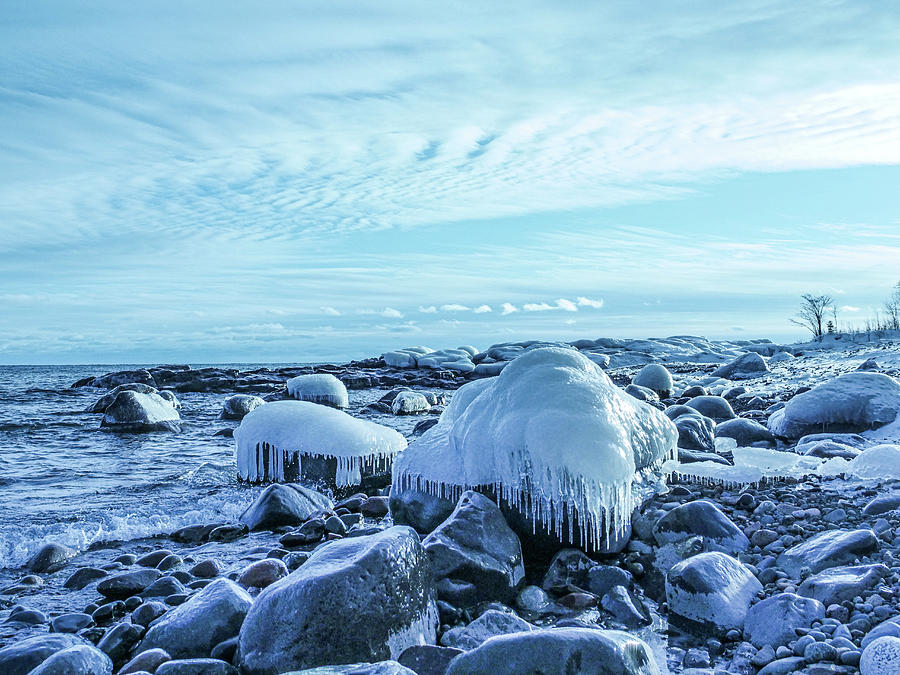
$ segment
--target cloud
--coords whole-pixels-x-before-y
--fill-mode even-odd
[[[527,303],[523,304],[523,310],[527,312],[533,312],[550,311],[558,308],[543,302],[540,303]]]
[[[454,312],[469,311],[470,308],[464,305],[458,304],[445,304],[440,307],[440,311],[450,312]]]
[[[839,308],[840,311],[845,312],[855,313],[860,311],[860,307],[853,306],[849,305],[844,305]]]
[[[420,306],[418,309],[419,312],[426,314],[433,314],[438,311],[436,306],[433,305],[429,306]]]
[[[556,302],[556,304],[559,309],[570,312],[577,312],[578,308],[575,303],[574,303],[569,300],[560,298]]]
[[[511,303],[505,302],[501,304],[501,315],[505,316],[519,311],[517,307]]]
[[[404,317],[404,314],[396,309],[390,307],[386,307],[385,309],[380,312],[381,316],[388,318],[397,318],[399,319]]]
[[[474,313],[479,314],[489,313],[492,312],[491,306],[486,304],[482,304],[474,308]]]
[[[590,299],[586,297],[581,296],[577,298],[577,305],[580,307],[585,307],[598,309],[603,307],[604,302],[603,299],[595,300]]]
[[[329,306],[324,306],[320,308],[323,314],[330,316],[339,316],[342,314],[338,310],[333,307]]]

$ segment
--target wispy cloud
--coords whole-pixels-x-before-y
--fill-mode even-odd
[[[501,315],[505,316],[519,311],[519,309],[514,305],[505,301],[501,306]]]

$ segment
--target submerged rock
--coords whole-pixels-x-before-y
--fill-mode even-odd
[[[262,591],[249,613],[240,632],[241,669],[250,675],[276,673],[328,665],[398,657],[409,645],[435,643],[437,614],[428,558],[414,531],[408,527],[395,526],[377,534],[334,541],[318,549],[296,571]]]

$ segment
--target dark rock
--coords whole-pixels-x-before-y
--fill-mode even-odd
[[[51,543],[45,545],[33,556],[29,560],[26,565],[28,571],[36,574],[41,573],[51,573],[63,568],[69,562],[67,561],[76,555],[75,551],[67,547]]]
[[[214,578],[222,572],[222,568],[220,563],[215,559],[209,558],[195,564],[190,570],[190,574],[196,577],[204,579],[209,579]]]
[[[162,649],[143,650],[121,668],[117,675],[127,675],[144,671],[154,673],[160,665],[171,659],[170,655]]]
[[[609,565],[596,565],[588,570],[586,591],[587,590],[601,598],[615,586],[623,586],[627,588],[631,586],[632,574],[621,568]]]
[[[279,484],[275,483],[265,488],[253,503],[240,515],[240,520],[253,531],[260,530],[273,529],[283,526],[300,525],[315,513],[333,508],[331,500],[323,494],[297,484]]]
[[[214,647],[210,653],[211,658],[218,659],[231,663],[233,660],[239,646],[239,637],[237,636],[225,640]]]
[[[68,648],[78,646],[92,646],[83,639],[75,635],[54,633],[39,635],[22,640],[0,649],[0,672],[4,675],[26,675],[53,654]]]
[[[463,493],[453,513],[422,542],[431,562],[435,579],[447,578],[472,584],[481,600],[511,601],[524,576],[521,545],[518,538],[508,526],[498,506],[486,497],[478,493],[468,491]]]
[[[716,428],[716,436],[734,439],[740,447],[746,447],[758,444],[774,445],[776,440],[773,434],[763,425],[750,419],[738,418],[722,422]]]
[[[149,568],[122,573],[106,578],[97,584],[97,591],[106,598],[125,598],[139,593],[162,576],[161,572],[155,569]]]
[[[389,501],[390,512],[395,524],[411,526],[422,534],[430,533],[452,513],[457,504],[452,500],[411,489],[406,490],[392,490]]]
[[[820,602],[812,598],[801,597],[792,593],[782,593],[765,599],[750,607],[744,622],[744,636],[755,646],[760,648],[767,644],[776,647],[787,644],[796,638],[795,628],[809,628],[813,622],[825,618],[825,606]]]
[[[221,523],[215,523],[217,524],[191,525],[180,528],[172,533],[171,537],[175,541],[183,543],[199,543],[207,540],[211,532],[221,525]]]
[[[893,494],[878,496],[871,500],[863,509],[863,514],[872,516],[879,515],[893,511],[900,508],[900,492]]]
[[[434,643],[437,617],[428,558],[414,531],[405,527],[393,527],[370,536],[337,540],[317,549],[303,565],[286,578],[264,590],[253,605],[240,632],[241,671],[251,675],[300,669],[336,663],[396,657],[412,644]],[[360,601],[367,617],[363,623],[359,619]]]
[[[193,659],[173,660],[165,662],[156,669],[155,675],[237,675],[238,671],[235,667],[224,661],[211,658],[197,658]]]
[[[181,430],[180,424],[181,420],[176,408],[168,401],[158,394],[143,394],[132,391],[121,391],[105,410],[101,425],[104,430],[126,433],[139,433],[160,431],[177,432]]]
[[[30,671],[29,675],[111,675],[113,670],[113,664],[108,655],[91,645],[83,644],[73,646],[56,652],[43,661],[38,667]]]
[[[495,636],[534,630],[536,627],[511,612],[492,610],[484,611],[476,620],[465,626],[456,627],[444,633],[441,639],[441,644],[448,647],[452,647],[466,651],[477,648],[488,639]]]
[[[242,394],[237,394],[228,397],[223,404],[223,410],[220,416],[221,419],[234,420],[241,420],[247,414],[256,408],[265,403],[263,399],[257,396]]]
[[[556,554],[552,560],[544,577],[542,583],[544,590],[559,593],[565,592],[571,585],[580,588],[587,588],[589,571],[597,564],[579,549],[564,549]]]
[[[99,649],[108,655],[115,665],[124,663],[135,644],[139,641],[144,632],[143,626],[122,622],[109,628],[97,645]]]
[[[679,433],[678,447],[690,450],[697,450],[707,452],[713,452],[715,448],[715,421],[699,414],[685,414],[675,418],[674,422]]]
[[[388,497],[380,496],[368,497],[360,506],[360,512],[364,517],[375,518],[382,518],[389,513],[389,506]]]
[[[717,424],[730,419],[734,419],[736,415],[727,400],[718,396],[699,396],[691,399],[684,405],[693,408],[706,417],[713,419]]]
[[[143,603],[132,612],[132,621],[137,624],[147,627],[158,618],[167,612],[169,608],[164,603],[156,601],[152,601]]]
[[[889,575],[890,571],[886,566],[880,564],[837,567],[832,567],[807,578],[798,588],[798,594],[802,596],[817,599],[825,606],[849,600],[878,585],[883,578]]]
[[[631,628],[648,625],[653,621],[648,611],[636,596],[633,596],[625,586],[617,585],[612,588],[601,598],[600,606],[615,617],[617,621]]]
[[[158,598],[186,592],[186,590],[182,583],[172,576],[163,576],[151,584],[139,594],[144,598]]]
[[[873,531],[868,529],[858,530],[831,530],[825,531],[783,552],[777,559],[777,565],[791,575],[798,576],[802,568],[808,568],[813,574],[829,568],[855,561],[858,557],[877,550],[878,541]]]
[[[208,541],[233,541],[246,535],[249,531],[248,526],[243,524],[226,524],[214,528],[209,534]]]
[[[747,549],[750,543],[742,531],[712,502],[704,500],[697,500],[677,506],[657,521],[653,530],[654,539],[660,546],[680,542],[695,536],[702,536],[706,543],[706,550],[720,551],[731,554],[736,554]]]
[[[99,568],[87,567],[77,569],[64,583],[64,588],[71,590],[80,590],[84,588],[94,581],[108,576],[108,572]]]
[[[411,670],[418,675],[445,675],[451,660],[464,651],[450,647],[431,645],[413,645],[404,650],[397,660],[403,666]]]
[[[282,578],[288,576],[288,570],[284,563],[280,559],[268,558],[263,560],[255,561],[242,570],[237,580],[238,585],[247,588],[265,588]]]
[[[51,632],[60,633],[76,633],[80,630],[93,624],[93,618],[89,615],[85,613],[67,613],[54,618],[51,622]]]

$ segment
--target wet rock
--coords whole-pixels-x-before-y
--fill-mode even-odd
[[[107,654],[114,664],[122,664],[127,658],[131,650],[140,639],[144,632],[143,626],[122,622],[109,628],[98,643],[97,648]]]
[[[161,572],[155,569],[147,568],[118,574],[107,578],[98,583],[97,590],[104,597],[113,599],[124,598],[140,593],[151,584],[162,576]]]
[[[730,419],[734,419],[736,416],[728,401],[722,397],[708,395],[695,397],[689,400],[685,405],[696,410],[704,416],[714,420],[717,424]]]
[[[696,500],[676,507],[663,516],[653,527],[653,537],[660,546],[681,542],[695,536],[704,537],[707,550],[721,551],[732,555],[747,549],[750,543],[745,534],[712,502],[705,500]]]
[[[600,600],[600,606],[615,617],[617,621],[629,627],[636,627],[650,624],[652,619],[648,611],[635,595],[634,597],[625,586],[617,585],[610,589]]]
[[[762,590],[762,586],[745,565],[723,553],[717,552],[708,552],[693,556],[674,565],[667,573],[665,586],[670,615],[689,621],[689,625],[697,624],[712,631],[722,633],[732,629],[741,629],[748,610],[757,593]]]
[[[77,636],[68,634],[42,634],[16,642],[0,650],[0,673],[7,675],[26,675],[52,655],[67,648],[78,646],[92,646],[83,639]]]
[[[857,530],[831,530],[825,531],[781,553],[777,559],[777,565],[789,574],[797,577],[803,568],[807,568],[813,573],[854,561],[860,556],[870,553],[877,549],[878,541],[873,531],[868,529]]]
[[[397,660],[401,665],[411,670],[417,675],[445,675],[447,669],[451,660],[464,651],[459,649],[433,645],[414,645],[404,650]]]
[[[223,404],[223,409],[220,415],[220,419],[235,420],[241,420],[247,414],[256,408],[266,403],[261,397],[243,394],[237,394],[228,397]]]
[[[878,496],[871,500],[863,509],[863,514],[872,516],[879,515],[893,511],[900,508],[900,492],[893,494]]]
[[[137,624],[147,627],[155,620],[167,612],[169,608],[164,603],[155,601],[141,603],[132,613],[132,621]]]
[[[228,579],[222,578],[215,580],[185,602],[166,613],[150,627],[140,645],[141,650],[156,648],[163,649],[173,657],[182,659],[208,656],[212,648],[221,642],[237,634],[252,603],[250,596],[241,588]]]
[[[434,643],[438,618],[428,558],[414,531],[409,528],[396,526],[373,535],[334,541],[316,550],[304,564],[289,576],[264,590],[253,605],[240,632],[241,668],[249,674],[280,672],[349,661],[394,658],[412,644]],[[359,622],[359,606],[365,609],[366,622]]]
[[[508,526],[498,506],[488,498],[478,493],[467,491],[461,497],[453,513],[422,542],[431,563],[435,580],[447,578],[472,584],[476,589],[480,600],[511,601],[524,577],[524,570],[521,545],[518,538]]]
[[[609,565],[595,565],[588,570],[586,590],[600,597],[604,596],[609,590],[615,586],[623,586],[627,588],[631,586],[632,574],[621,568]]]
[[[157,394],[144,394],[131,391],[121,391],[105,410],[100,427],[105,430],[126,433],[138,433],[162,431],[177,432],[181,430],[180,424],[181,420],[179,413],[169,401]]]
[[[164,650],[155,648],[142,651],[122,667],[117,675],[126,675],[143,671],[154,673],[160,665],[171,659],[170,655]]]
[[[67,613],[54,618],[51,622],[51,632],[58,633],[76,633],[80,630],[93,624],[93,618],[89,615],[85,613]]]
[[[452,647],[466,651],[476,648],[492,637],[499,635],[536,630],[534,626],[511,612],[500,611],[491,609],[485,612],[469,625],[454,628],[446,632],[441,638],[441,644],[448,647]]]
[[[253,531],[271,529],[283,526],[300,525],[316,512],[333,508],[331,500],[323,494],[297,484],[279,484],[275,483],[265,488],[253,503],[240,515],[240,520]]]
[[[540,673],[544,675],[569,675],[574,672],[584,675],[647,675],[658,672],[651,650],[643,641],[626,633],[582,628],[555,628],[498,636],[487,641],[478,648],[456,657],[450,664],[446,675],[521,675],[525,673]]]
[[[456,501],[411,489],[401,491],[392,490],[389,500],[390,512],[395,524],[411,526],[417,531],[423,534],[428,534],[441,524],[455,509]]]
[[[571,584],[580,588],[587,588],[589,571],[597,564],[579,549],[563,549],[554,556],[542,581],[542,587],[548,591],[561,593],[566,591]]]
[[[396,394],[391,402],[391,412],[395,415],[403,415],[414,414],[428,411],[431,407],[426,397],[421,393],[405,390]]]
[[[715,448],[715,422],[709,418],[699,414],[684,414],[675,418],[674,422],[679,434],[678,449],[695,450],[712,453]]]
[[[100,650],[90,645],[83,644],[69,647],[55,653],[45,660],[33,670],[28,675],[111,675],[113,671],[113,664],[109,656]]]
[[[190,569],[190,573],[192,576],[204,579],[210,579],[219,575],[222,571],[222,567],[218,560],[212,558],[208,558],[197,563]]]
[[[169,596],[187,592],[182,583],[172,576],[165,576],[156,580],[140,593],[140,596],[144,598],[165,598]]]
[[[744,636],[755,646],[760,648],[767,644],[775,647],[785,645],[796,639],[795,628],[809,628],[813,621],[825,619],[825,606],[813,598],[801,597],[792,593],[782,593],[765,599],[750,607],[744,622]]]
[[[26,565],[28,571],[36,574],[43,573],[51,573],[63,568],[67,564],[70,559],[76,555],[75,551],[67,547],[57,544],[50,543],[45,545],[33,556],[29,560]]]
[[[720,423],[716,429],[716,436],[735,439],[739,447],[752,446],[756,444],[774,445],[776,440],[773,434],[763,425],[753,420],[742,418],[737,418]]]
[[[108,572],[102,569],[90,567],[85,567],[77,569],[64,583],[64,588],[71,590],[80,590],[84,588],[94,581],[108,576]]]
[[[380,496],[371,496],[364,500],[360,507],[360,512],[364,517],[373,518],[382,518],[388,514],[389,510],[389,501],[388,497]]]
[[[193,659],[171,660],[164,663],[156,670],[155,675],[237,675],[238,671],[235,667],[225,661],[209,658],[197,658]]]
[[[238,585],[247,588],[264,588],[284,577],[288,575],[288,570],[284,563],[278,559],[268,558],[251,563],[243,570],[237,580]]]
[[[805,597],[815,598],[827,606],[849,600],[878,585],[880,581],[890,573],[889,567],[879,564],[867,565],[833,567],[825,570],[806,579],[798,588],[798,594]]]

